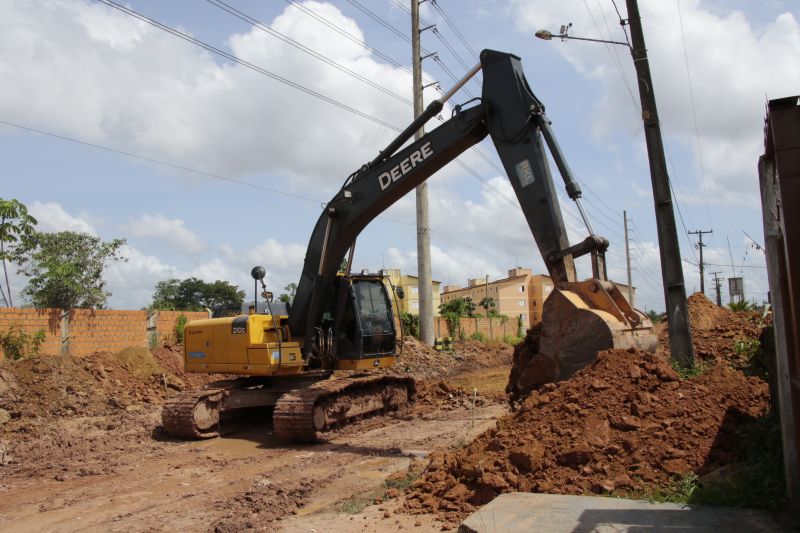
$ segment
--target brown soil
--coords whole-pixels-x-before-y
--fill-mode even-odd
[[[329,443],[310,446],[288,446],[274,439],[268,412],[254,413],[251,417],[222,425],[224,439],[185,442],[170,438],[159,427],[161,403],[181,389],[202,385],[221,376],[186,374],[182,367],[181,348],[131,349],[119,353],[99,352],[82,358],[47,356],[0,363],[0,408],[10,413],[10,420],[0,419],[0,529],[66,531],[90,529],[109,531],[213,530],[223,531],[272,530],[288,516],[333,508],[338,500],[378,487],[386,476],[409,465],[409,457],[470,440],[492,425],[506,409],[502,398],[479,391],[475,402],[468,387],[451,383],[446,376],[458,378],[463,383],[475,379],[479,370],[503,376],[503,369],[490,369],[491,364],[510,361],[511,347],[466,343],[452,353],[437,352],[409,339],[400,370],[432,381],[420,383],[420,403],[404,411],[366,420],[331,433]],[[375,530],[389,526],[382,509],[376,519]]]
[[[442,351],[437,351],[410,336],[402,338],[402,352],[393,371],[408,373],[419,379],[445,376],[474,369],[498,367],[510,364],[514,348],[504,343],[496,342],[486,343],[474,340],[456,341],[452,352]]]
[[[687,299],[695,356],[704,360],[727,363],[741,369],[746,363],[736,352],[734,347],[736,340],[751,339],[759,339],[764,329],[771,321],[771,315],[765,319],[757,312],[734,312],[726,308],[717,306],[702,293],[695,293]],[[668,327],[664,324],[659,333],[659,354],[669,357]]]
[[[432,456],[423,476],[414,484],[407,497],[406,509],[412,513],[438,513],[450,526],[501,492],[522,491],[569,494],[583,494],[633,491],[654,484],[665,484],[688,472],[707,473],[736,459],[737,445],[734,430],[742,420],[763,415],[768,409],[768,386],[756,378],[749,378],[721,364],[696,379],[680,381],[669,365],[658,356],[638,351],[611,350],[602,353],[594,363],[566,381],[547,385],[527,398],[519,412],[498,421],[497,428],[486,432],[464,449]]]

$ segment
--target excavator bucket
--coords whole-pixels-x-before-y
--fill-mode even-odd
[[[562,288],[554,289],[543,305],[541,324],[530,332],[522,348],[516,352],[507,391],[513,402],[520,401],[543,384],[567,379],[579,370],[596,360],[598,352],[612,348],[625,349],[632,347],[655,353],[657,340],[650,320],[642,313],[632,308],[612,283],[593,279],[581,282],[566,283]]]

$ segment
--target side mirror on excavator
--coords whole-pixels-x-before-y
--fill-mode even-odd
[[[397,287],[396,286],[395,291],[397,298],[402,299],[400,300],[404,299],[405,295],[405,292],[403,288],[401,287]]]

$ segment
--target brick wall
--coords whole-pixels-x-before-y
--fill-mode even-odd
[[[515,336],[518,332],[517,318],[511,317],[504,319],[497,317],[476,317],[474,318],[460,318],[460,325],[465,337],[468,337],[476,332],[483,334],[488,339],[493,339],[500,340],[507,335]],[[452,336],[449,330],[448,324],[446,319],[442,317],[434,317],[434,334],[436,338],[443,337]]]
[[[73,309],[68,313],[69,354],[77,356],[85,355],[98,351],[119,351],[127,347],[155,345],[165,342],[175,342],[175,324],[178,316],[183,313],[190,321],[207,317],[206,312],[187,312],[161,311],[149,317],[146,310],[101,310]],[[27,334],[34,334],[40,330],[45,331],[46,337],[41,349],[42,354],[61,354],[64,315],[61,309],[0,308],[0,332],[7,332],[11,326],[20,326]]]
[[[157,337],[156,344],[171,343],[176,341],[175,327],[178,317],[182,314],[186,316],[188,321],[203,319],[208,318],[208,314],[204,312],[158,311],[155,323]]]

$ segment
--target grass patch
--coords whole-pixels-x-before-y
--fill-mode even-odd
[[[776,512],[786,509],[787,502],[785,490],[781,434],[778,416],[774,414],[746,423],[738,430],[742,443],[742,453],[741,462],[727,465],[718,475],[710,474],[702,479],[692,472],[666,486],[651,486],[632,492],[613,492],[614,497],[638,499],[655,502],[763,509]]]
[[[693,367],[688,368],[682,367],[678,362],[673,359],[670,359],[670,364],[672,368],[676,373],[680,379],[685,380],[697,377],[709,370],[714,366],[712,362],[709,362],[699,358],[695,358]]]
[[[401,493],[407,490],[420,476],[423,470],[419,469],[410,468],[405,472],[398,472],[388,477],[381,486],[373,490],[351,496],[337,503],[334,508],[338,512],[346,514],[356,514],[360,513],[367,507],[374,504],[377,500],[384,501],[390,499],[389,491],[393,490]]]
[[[625,491],[616,491],[612,493],[613,497],[634,499],[660,503],[672,503],[685,504],[689,503],[698,486],[698,478],[695,474],[690,473],[666,486],[647,486],[642,489],[633,492]]]
[[[689,503],[723,506],[755,508],[778,511],[784,508],[787,502],[785,489],[781,433],[779,419],[776,413],[753,421],[740,428],[739,433],[742,439],[742,462],[725,475],[699,481],[697,488],[693,493]]]

